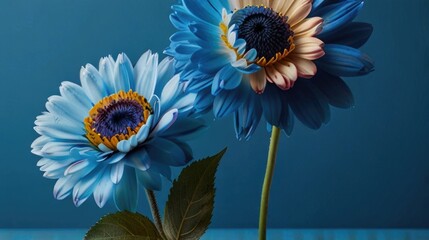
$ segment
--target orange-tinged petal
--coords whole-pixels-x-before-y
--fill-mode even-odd
[[[272,66],[268,66],[270,67],[266,67],[267,77],[268,81],[275,84],[281,89],[286,90],[290,84],[287,81],[282,75],[279,71],[278,71]]]
[[[296,24],[300,22],[307,17],[310,12],[312,8],[312,0],[297,0],[293,2],[293,3],[290,7],[286,13],[286,14],[289,18],[288,22],[292,27]]]
[[[293,63],[285,61],[283,61],[275,64],[266,68],[267,75],[267,79],[271,82],[275,83],[280,89],[285,90],[289,89],[292,87],[298,76],[296,67]]]
[[[297,48],[308,45],[323,46],[324,42],[319,39],[315,37],[299,37],[301,38],[296,38],[294,44],[295,42],[296,48]]]
[[[297,68],[296,67],[294,63],[285,60],[283,61],[273,65],[274,68],[282,74],[282,75],[288,83],[287,89],[288,89],[293,86],[293,83],[297,80],[298,76]]]
[[[272,3],[271,5],[272,1],[273,0],[261,0],[261,1],[264,6],[271,7]]]
[[[239,9],[243,8],[242,3],[242,1],[238,0],[229,0],[230,5],[232,10]]]
[[[272,9],[277,12],[281,14],[286,15],[287,11],[293,3],[293,0],[276,0],[270,5],[272,5]],[[300,1],[302,0],[297,0]]]
[[[315,60],[321,57],[325,54],[323,48],[323,42],[320,40],[314,37],[304,37],[300,38],[295,39],[295,45],[296,45],[295,49],[290,56],[295,56],[309,60]]]
[[[310,78],[314,76],[317,72],[317,68],[313,61],[301,58],[294,56],[296,57],[290,57],[290,59],[289,60],[294,63],[297,69],[298,75],[299,77],[306,78]]]
[[[253,6],[255,2],[255,0],[243,0],[243,5],[245,6],[249,6],[249,5]]]
[[[262,68],[262,69],[256,72],[249,75],[250,84],[252,88],[256,93],[261,94],[262,94],[265,88],[266,84],[266,73],[264,68]]]
[[[304,37],[311,37],[316,35],[322,30],[323,20],[322,18],[318,17],[313,17],[311,18],[305,19],[299,23],[294,26],[293,29],[295,38]]]

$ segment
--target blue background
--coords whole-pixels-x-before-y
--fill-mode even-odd
[[[298,123],[291,137],[282,135],[271,195],[269,218],[269,227],[321,227],[352,228],[429,227],[429,78],[427,74],[429,63],[429,2],[425,0],[409,0],[373,1],[369,0],[358,19],[374,24],[375,32],[364,49],[376,60],[376,71],[365,77],[345,79],[355,94],[355,107],[348,110],[332,109],[331,121],[318,131],[309,130]],[[174,31],[168,20],[172,1],[112,0],[84,0],[68,1],[46,0],[1,0],[0,5],[0,79],[1,83],[0,106],[0,227],[89,227],[101,216],[116,209],[111,204],[100,210],[91,198],[77,209],[69,198],[59,202],[52,197],[53,180],[45,179],[36,166],[38,158],[30,153],[30,144],[38,136],[32,129],[35,117],[43,111],[47,96],[58,94],[60,82],[65,80],[79,82],[79,67],[89,62],[97,66],[99,58],[108,54],[116,55],[125,51],[134,63],[147,48],[160,52],[169,44],[168,38]],[[262,123],[250,141],[238,142],[235,138],[231,117],[214,121],[211,128],[200,138],[191,142],[197,159],[217,152],[226,146],[230,147],[217,173],[217,198],[212,227],[257,227],[259,197],[268,146],[269,135]],[[141,211],[149,215],[146,200],[141,196]],[[159,194],[160,203],[166,200],[167,188]]]

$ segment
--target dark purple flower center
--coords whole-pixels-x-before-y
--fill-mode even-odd
[[[231,18],[230,27],[235,23],[238,28],[238,37],[244,39],[246,42],[246,50],[249,50],[253,48],[257,50],[257,58],[265,58],[267,61],[276,56],[277,53],[283,54],[285,50],[290,50],[292,46],[292,38],[294,34],[287,22],[288,16],[283,16],[269,8],[262,6],[248,6],[235,12]]]
[[[144,120],[143,109],[139,102],[138,102],[133,99],[121,99],[112,102],[104,108],[99,108],[97,116],[94,119],[92,126],[96,131],[102,135],[110,138],[117,134],[128,134],[128,128],[133,129],[135,128]]]
[[[91,143],[95,146],[99,146],[101,143],[113,150],[116,149],[116,145],[119,141],[128,139],[132,136],[138,133],[139,129],[148,121],[149,117],[153,112],[151,107],[147,100],[136,92],[131,90],[127,92],[121,91],[104,98],[97,103],[93,107],[89,112],[89,116],[84,119],[84,124],[86,132],[86,136]]]

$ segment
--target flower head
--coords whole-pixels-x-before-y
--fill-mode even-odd
[[[237,137],[249,139],[263,115],[270,125],[275,125],[290,133],[293,126],[293,114],[308,127],[318,128],[329,120],[329,106],[349,107],[353,102],[351,93],[340,77],[362,75],[374,70],[371,60],[357,49],[364,44],[371,34],[373,28],[369,24],[352,22],[363,5],[362,0],[341,0],[337,1],[325,0],[230,0],[212,1],[182,0],[180,4],[172,6],[173,12],[170,18],[173,24],[178,30],[171,38],[171,43],[166,53],[177,58],[176,68],[182,71],[181,80],[187,82],[187,91],[198,93],[195,106],[198,111],[206,111],[213,107],[214,117],[222,117],[234,113]]]
[[[192,151],[182,138],[203,128],[204,124],[201,120],[192,117],[194,100],[197,94],[183,92],[184,84],[179,82],[179,76],[174,74],[173,59],[167,58],[158,64],[158,55],[149,51],[142,55],[134,68],[125,54],[119,54],[116,61],[110,56],[101,59],[98,69],[89,64],[81,69],[80,78],[82,86],[69,82],[62,82],[59,96],[50,96],[46,105],[47,111],[37,117],[34,130],[41,135],[32,144],[32,153],[42,157],[37,163],[46,178],[57,179],[54,189],[54,198],[63,199],[71,195],[76,206],[80,205],[92,195],[99,207],[103,207],[112,195],[118,209],[136,210],[139,184],[151,190],[159,190],[161,186],[161,175],[169,179],[171,175],[170,166],[183,166],[192,159]]]

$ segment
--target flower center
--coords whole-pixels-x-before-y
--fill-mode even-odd
[[[261,66],[266,66],[278,61],[287,56],[295,47],[293,40],[294,33],[287,22],[288,18],[287,16],[283,16],[269,8],[262,6],[248,6],[238,10],[232,15],[230,25],[235,24],[238,26],[238,37],[244,39],[246,42],[246,49],[247,51],[253,48],[257,49],[257,59],[256,63]]]
[[[84,123],[86,131],[86,136],[93,145],[97,146],[101,143],[113,150],[116,150],[116,146],[119,141],[128,139],[137,133],[141,127],[145,124],[148,118],[153,111],[148,101],[137,93],[130,90],[129,92],[119,91],[119,92],[106,97],[99,101],[89,112],[89,116],[84,119]]]

